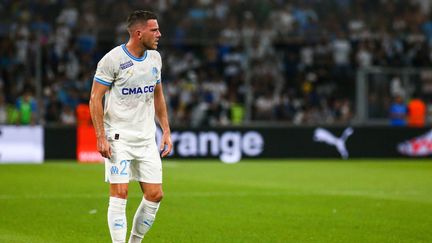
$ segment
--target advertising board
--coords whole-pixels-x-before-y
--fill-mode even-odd
[[[42,163],[44,159],[44,130],[42,126],[0,126],[0,163]]]

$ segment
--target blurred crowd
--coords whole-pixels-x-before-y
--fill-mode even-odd
[[[292,124],[345,124],[351,122],[355,115],[355,95],[356,69],[374,66],[397,67],[426,67],[432,65],[432,33],[431,2],[427,0],[409,0],[405,1],[389,0],[291,0],[230,0],[130,0],[126,1],[102,0],[75,1],[67,0],[5,0],[0,2],[0,123],[23,124],[76,124],[76,107],[88,101],[97,61],[114,46],[127,42],[126,22],[127,14],[136,9],[147,9],[157,13],[162,36],[159,50],[163,58],[163,77],[171,121],[174,126],[192,125],[203,126],[236,125],[251,122],[281,121]]]

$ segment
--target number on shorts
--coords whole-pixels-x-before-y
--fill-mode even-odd
[[[126,171],[128,163],[130,163],[130,161],[126,160],[122,160],[120,163],[121,166],[123,166],[121,171],[120,175],[128,175],[127,171]]]

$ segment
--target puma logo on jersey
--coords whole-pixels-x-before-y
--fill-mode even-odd
[[[130,67],[134,65],[132,61],[130,59],[129,61],[124,63],[120,64],[120,68],[123,70]]]
[[[122,88],[122,95],[130,95],[137,94],[150,93],[154,92],[154,86],[152,85],[150,86],[145,86],[141,88],[142,87],[128,88]]]

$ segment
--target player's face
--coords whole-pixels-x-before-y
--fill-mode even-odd
[[[146,24],[142,26],[139,35],[141,44],[147,49],[152,50],[153,50],[157,49],[159,38],[160,40],[161,35],[158,24],[157,20],[153,19],[149,19]]]

